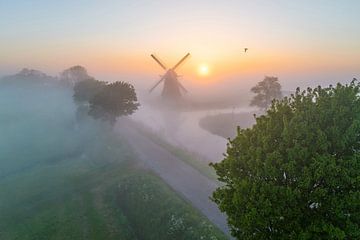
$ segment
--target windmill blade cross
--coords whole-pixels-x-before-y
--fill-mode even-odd
[[[188,53],[175,65],[172,69],[174,70],[184,62],[190,55],[190,53]]]
[[[151,54],[151,57],[165,70],[167,70],[166,66],[153,54]]]
[[[165,75],[149,90],[150,93],[164,80],[166,75]]]

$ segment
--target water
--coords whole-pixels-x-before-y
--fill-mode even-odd
[[[224,158],[223,153],[225,153],[228,140],[219,136],[211,134],[211,133],[203,129],[199,125],[199,120],[205,116],[226,113],[233,113],[250,112],[254,109],[245,108],[210,110],[206,110],[186,112],[168,111],[159,110],[148,105],[142,105],[136,113],[132,115],[132,119],[142,123],[151,129],[157,134],[164,138],[172,144],[181,148],[187,149],[188,151],[197,153],[205,158],[204,160],[210,162],[219,162]]]

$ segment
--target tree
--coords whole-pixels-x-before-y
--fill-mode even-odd
[[[132,114],[136,110],[137,110],[140,104],[137,102],[137,98],[136,93],[134,88],[131,84],[124,82],[116,82],[107,85],[100,90],[90,101],[90,109],[89,114],[95,118],[106,120],[113,124],[118,116],[128,115]]]
[[[264,80],[260,82],[250,90],[256,94],[257,94],[252,100],[250,104],[252,106],[257,106],[261,108],[262,109],[267,109],[270,105],[273,99],[280,99],[282,96],[281,90],[281,86],[279,82],[277,77],[272,77],[266,76]]]
[[[89,102],[97,93],[101,91],[101,89],[105,87],[107,83],[90,78],[90,79],[83,80],[75,83],[74,89],[74,93],[73,97],[76,102]]]
[[[74,87],[77,82],[78,82],[89,79],[93,79],[93,77],[89,76],[86,69],[83,67],[78,65],[69,68],[60,73],[60,81],[64,83],[65,85]]]
[[[212,164],[224,186],[217,189],[213,194],[213,199],[222,211],[227,214],[232,235],[240,239],[360,239],[360,100],[360,85],[353,80],[348,86],[339,84],[335,87],[308,89],[302,92],[298,89],[291,97],[274,101],[266,114],[256,119],[256,124],[250,129],[238,129],[237,137],[229,142],[225,159],[221,162]]]

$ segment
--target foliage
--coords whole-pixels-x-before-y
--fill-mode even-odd
[[[90,109],[89,114],[96,118],[111,121],[109,122],[114,123],[117,117],[125,115],[130,115],[136,110],[137,110],[139,105],[134,87],[130,84],[122,81],[109,84],[102,88],[90,101]]]
[[[123,179],[119,184],[118,201],[119,205],[130,223],[134,228],[134,232],[138,239],[154,239],[158,240],[177,239],[179,240],[204,239],[214,240],[227,239],[225,235],[207,220],[204,219],[199,212],[195,211],[179,197],[174,196],[173,191],[158,178],[143,172],[139,172],[139,174],[134,174]]]
[[[282,96],[281,90],[281,86],[279,82],[277,77],[272,77],[266,76],[264,80],[260,82],[250,90],[256,94],[252,100],[250,104],[252,106],[257,106],[261,108],[262,109],[267,109],[270,105],[273,99],[280,99]]]
[[[109,84],[105,82],[99,81],[89,77],[88,79],[76,82],[74,86],[74,93],[73,98],[75,102],[84,104],[79,104],[77,112],[79,119],[88,114],[96,118],[108,121],[113,124],[119,116],[132,114],[137,109],[139,105],[134,87],[130,84],[125,82],[117,82]]]
[[[76,102],[89,102],[105,85],[106,87],[106,82],[99,81],[91,78],[89,79],[83,80],[75,83],[74,89],[74,93],[73,97]]]
[[[227,215],[233,236],[239,239],[360,239],[360,87],[356,80],[347,85],[339,84],[335,87],[308,89],[302,92],[298,89],[291,97],[274,101],[267,113],[256,119],[256,124],[250,129],[239,129],[237,137],[229,142],[226,158],[221,162],[213,165],[221,181],[227,184],[214,192],[213,199]]]

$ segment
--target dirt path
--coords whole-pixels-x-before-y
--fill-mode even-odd
[[[141,161],[165,181],[167,184],[184,197],[196,208],[200,210],[204,215],[220,229],[228,235],[230,236],[226,221],[225,215],[220,212],[215,203],[212,202],[209,198],[217,186],[216,182],[202,175],[195,169],[181,160],[165,149],[155,143],[145,136],[140,133],[125,121],[122,121],[117,123],[115,128],[117,132],[126,137],[131,146],[137,146],[132,148]]]

